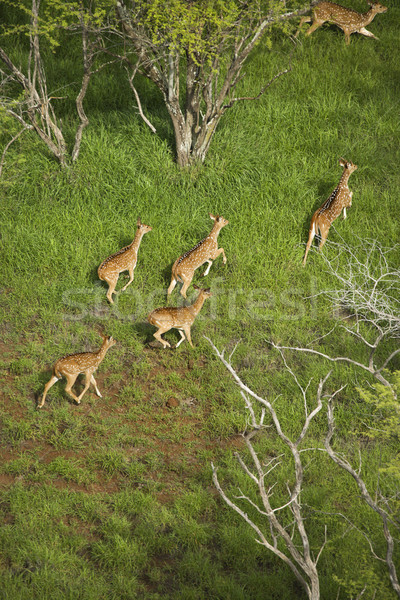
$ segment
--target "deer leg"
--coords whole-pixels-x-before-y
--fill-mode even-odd
[[[114,302],[112,296],[112,295],[115,291],[115,289],[118,279],[118,274],[116,277],[105,279],[109,286],[109,288],[107,292],[107,298],[112,305]]]
[[[91,377],[90,382],[95,388],[96,393],[98,397],[102,398],[102,396],[98,388],[97,384],[93,375],[92,373]]]
[[[80,401],[77,396],[73,393],[71,389],[75,382],[78,376],[78,372],[77,374],[65,374],[65,376],[67,380],[67,384],[65,388],[65,392],[71,397],[73,398],[75,402],[80,403]]]
[[[82,398],[84,394],[85,394],[89,387],[91,382],[92,374],[86,372],[85,375],[85,386],[83,390],[77,399],[77,403],[80,404]]]
[[[205,261],[208,262],[208,265],[205,272],[204,271],[203,276],[209,275],[208,274],[210,269],[213,263],[213,261],[209,260]]]
[[[378,40],[380,38],[378,38],[364,27],[360,28],[357,32],[367,37],[371,37],[374,39]]]
[[[349,30],[342,27],[341,27],[344,33],[345,37],[345,41],[346,45],[349,45],[350,43],[350,37],[352,32]]]
[[[346,211],[346,207],[344,207],[343,210],[343,219],[346,219],[347,216]]]
[[[177,279],[175,279],[174,275],[172,275],[171,282],[167,292],[167,295],[170,295],[174,289],[177,283]]]
[[[185,298],[187,297],[186,294],[188,287],[189,287],[193,277],[193,273],[191,277],[186,279],[181,275],[181,277],[183,281],[183,285],[180,292],[183,297]]]
[[[315,222],[311,224],[311,225],[309,233],[309,236],[304,257],[303,262],[303,267],[305,266],[307,258],[308,253],[314,238],[317,231],[317,226]]]
[[[193,344],[191,338],[191,327],[192,326],[188,325],[187,326],[183,328],[184,334],[185,332],[186,337],[192,348],[193,348]]]
[[[181,338],[177,344],[176,347],[177,349],[181,343],[185,340],[185,336],[184,332],[180,329],[179,331],[181,335]]]
[[[297,38],[300,32],[302,25],[306,22],[311,22],[311,17],[305,16],[306,17],[302,17],[299,24],[298,29],[294,37]]]
[[[320,229],[321,237],[318,250],[321,251],[325,243],[328,236],[330,226],[321,226]]]
[[[223,256],[223,262],[225,265],[227,261],[225,253],[223,248],[222,248],[217,249],[217,250],[212,257],[215,260],[221,253]]]
[[[171,328],[170,326],[164,327],[166,326],[162,327],[159,327],[158,332],[157,330],[154,334],[154,337],[162,344],[164,348],[169,347],[171,347],[169,343],[166,340],[162,339],[161,335],[166,332],[170,330]]]
[[[121,291],[125,291],[128,286],[133,282],[134,276],[134,267],[128,269],[130,279],[129,280],[125,286],[123,287]]]
[[[308,36],[311,35],[314,31],[324,24],[325,21],[321,21],[315,20],[314,21],[310,27],[306,32],[307,37]]]
[[[37,408],[41,408],[44,405],[46,396],[48,391],[59,379],[59,378],[54,375],[50,379],[45,386],[42,398],[40,402],[38,403]]]

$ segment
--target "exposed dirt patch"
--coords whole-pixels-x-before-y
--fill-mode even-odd
[[[78,418],[78,425],[82,425],[86,437],[83,448],[74,450],[57,448],[45,439],[26,439],[12,446],[4,444],[0,451],[0,461],[3,465],[27,454],[40,464],[48,468],[59,456],[69,461],[77,469],[86,467],[92,481],[80,482],[81,477],[61,476],[55,471],[44,469],[46,483],[58,489],[64,489],[91,494],[98,493],[112,494],[126,485],[142,487],[151,484],[160,502],[169,503],[180,494],[186,479],[197,476],[204,467],[204,452],[214,454],[227,449],[238,450],[243,447],[243,439],[237,434],[226,440],[212,439],[204,429],[204,419],[210,409],[208,401],[204,403],[189,395],[185,396],[185,381],[193,381],[193,369],[208,369],[208,360],[204,357],[196,358],[182,355],[178,368],[174,368],[174,379],[169,379],[171,370],[164,350],[145,347],[143,351],[145,366],[141,371],[141,361],[124,363],[124,370],[116,380],[115,373],[102,369],[94,375],[104,398],[98,398],[91,387],[78,406],[64,393],[65,405]],[[9,403],[0,388],[0,402],[4,401],[8,418],[19,422],[34,418],[31,407],[17,401],[18,395]],[[107,473],[101,462],[97,465],[96,452],[105,453],[109,451],[119,452],[126,462]],[[46,403],[40,412],[40,418],[47,413],[55,435],[68,434],[69,423],[55,423],[52,419],[52,399],[50,390]],[[30,481],[30,474],[15,476],[4,472],[0,477],[0,486],[7,487],[17,480]],[[18,389],[18,375],[3,369],[3,377],[8,389]],[[104,427],[106,423],[111,435],[116,436],[116,432],[123,431],[124,435],[115,447],[110,447]],[[12,361],[19,358],[19,352],[0,342],[0,347]],[[132,402],[125,399],[121,401],[120,393],[132,382]],[[73,387],[77,394],[83,389],[82,375]],[[64,388],[66,381],[62,380],[54,385]],[[137,389],[140,393],[138,397],[134,396]]]
[[[11,475],[5,474],[0,474],[0,486],[8,486],[15,482],[15,477]]]
[[[15,356],[15,352],[10,345],[4,342],[0,341],[0,356],[3,361],[5,361],[9,360],[13,357]]]

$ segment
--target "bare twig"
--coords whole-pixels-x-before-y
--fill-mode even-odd
[[[4,165],[6,154],[11,145],[18,139],[23,132],[33,128],[32,127],[31,125],[26,124],[23,128],[23,129],[18,132],[6,145],[3,151],[2,156],[0,162],[0,177],[1,179],[2,172]]]
[[[243,101],[251,101],[260,99],[267,89],[278,79],[282,76],[292,71],[292,62],[293,54],[295,47],[296,41],[292,39],[292,41],[294,44],[290,53],[289,58],[288,67],[276,74],[263,86],[257,95],[253,96],[243,96],[231,98],[229,102],[221,107],[221,110],[224,111],[232,107],[236,102]],[[234,83],[235,87],[239,81],[239,77]]]
[[[31,20],[29,32],[30,48],[27,67],[24,72],[16,66],[12,58],[0,47],[0,60],[7,67],[8,75],[1,84],[16,82],[24,90],[24,94],[16,99],[0,97],[0,104],[7,112],[27,128],[32,128],[63,167],[67,166],[69,159],[67,146],[63,134],[61,120],[57,118],[52,101],[60,98],[49,92],[47,86],[47,78],[40,45],[39,22],[40,0],[31,0]],[[90,15],[90,10],[85,16],[82,9],[78,22],[70,26],[64,26],[68,30],[81,32],[82,41],[83,72],[81,86],[76,98],[76,108],[79,119],[79,123],[76,130],[74,146],[71,153],[71,158],[74,162],[78,157],[80,149],[83,131],[88,126],[89,121],[83,107],[83,103],[91,77],[105,65],[92,69],[95,58],[98,54],[97,43],[103,31],[101,27],[91,28],[86,17]],[[25,122],[29,122],[29,127],[25,126]],[[89,40],[94,37],[94,41]]]
[[[317,295],[323,295],[330,299],[334,306],[346,310],[355,320],[353,324],[340,325],[345,331],[359,340],[369,352],[364,363],[349,356],[332,356],[309,347],[283,346],[272,343],[273,347],[280,351],[287,349],[316,355],[332,362],[343,362],[351,364],[368,372],[376,379],[395,393],[391,384],[382,373],[400,352],[400,347],[390,351],[382,359],[382,350],[386,342],[400,339],[400,268],[393,268],[389,263],[389,259],[395,248],[383,248],[377,240],[361,240],[357,247],[350,246],[342,239],[340,243],[327,242],[335,249],[335,254],[324,252],[322,256],[328,272],[337,282],[337,288],[319,291]],[[332,330],[318,339],[322,339],[334,331],[335,326]]]
[[[135,96],[136,101],[139,113],[144,122],[146,123],[153,133],[156,133],[156,129],[145,115],[144,115],[139,95],[134,85],[133,84],[133,80],[136,73],[136,71],[129,77],[128,78],[129,84]]]
[[[360,473],[354,470],[348,461],[332,449],[331,442],[335,428],[334,411],[333,406],[331,401],[329,401],[327,410],[328,422],[328,431],[325,440],[325,447],[329,455],[336,464],[349,473],[356,483],[360,491],[363,500],[380,518],[382,522],[384,536],[386,540],[386,562],[392,587],[400,598],[400,585],[394,560],[394,539],[390,530],[390,526],[399,527],[389,515],[387,511],[381,508],[377,502],[373,500]]]
[[[231,364],[224,356],[224,351],[220,352],[208,338],[207,339],[215,353],[234,378],[239,387],[247,408],[250,412],[252,429],[243,434],[252,462],[252,469],[236,454],[239,464],[256,488],[261,506],[242,492],[234,499],[245,501],[267,520],[269,525],[269,534],[263,532],[251,517],[241,509],[239,505],[228,497],[219,483],[215,467],[213,465],[213,481],[222,498],[234,510],[257,532],[257,541],[284,561],[291,569],[307,593],[308,599],[319,600],[319,583],[317,564],[327,541],[327,532],[326,527],[324,539],[315,559],[312,555],[303,516],[300,498],[303,482],[303,469],[300,445],[305,437],[312,421],[322,408],[323,389],[330,373],[318,384],[316,407],[309,412],[306,396],[310,383],[304,388],[282,355],[285,366],[297,385],[303,398],[305,415],[304,423],[296,441],[292,441],[283,431],[277,414],[271,402],[253,392],[241,379]],[[277,483],[277,479],[271,483],[266,483],[282,462],[282,456],[274,457],[261,461],[252,440],[263,427],[265,411],[270,414],[276,433],[290,452],[294,463],[294,483],[292,487],[286,484],[287,500],[274,507],[272,503],[273,492]],[[252,404],[252,399],[262,406],[261,420],[257,421],[256,413]],[[294,519],[288,524],[283,521],[289,510]],[[294,540],[299,537],[301,541],[301,547],[297,546]],[[278,540],[282,540],[283,544],[278,545]]]

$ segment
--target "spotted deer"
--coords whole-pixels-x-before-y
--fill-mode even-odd
[[[162,344],[164,348],[172,346],[160,336],[174,327],[180,331],[181,338],[177,344],[176,349],[185,339],[185,335],[192,348],[191,333],[191,327],[196,317],[200,311],[206,299],[212,296],[210,288],[202,289],[195,285],[193,287],[200,291],[195,301],[191,306],[177,307],[164,307],[156,309],[148,315],[148,322],[159,328],[153,336]]]
[[[130,279],[121,291],[123,291],[132,283],[134,276],[134,270],[136,266],[138,250],[142,240],[143,235],[151,231],[152,227],[142,224],[140,218],[137,220],[137,230],[134,239],[131,244],[123,248],[116,253],[108,257],[98,268],[98,275],[100,279],[108,283],[109,287],[107,294],[107,298],[112,305],[113,301],[112,294],[114,293],[120,273],[127,270],[129,274]]]
[[[67,379],[67,384],[65,390],[70,397],[79,405],[82,398],[92,383],[98,396],[102,397],[95,380],[93,374],[97,369],[104,358],[109,348],[115,345],[116,341],[110,336],[102,336],[103,340],[102,345],[98,351],[92,352],[77,353],[64,356],[56,361],[53,367],[53,373],[51,378],[45,386],[43,396],[37,407],[40,408],[44,405],[47,393],[52,386],[63,376]],[[79,397],[73,393],[72,388],[79,374],[85,373],[85,386]]]
[[[345,39],[347,46],[350,42],[350,35],[353,33],[359,33],[365,36],[379,39],[371,33],[365,27],[371,23],[376,14],[386,12],[387,8],[379,3],[366,0],[371,7],[366,13],[359,13],[354,10],[346,8],[336,3],[323,1],[318,3],[312,10],[312,17],[303,17],[300,22],[298,31],[295,36],[296,38],[303,23],[313,21],[306,33],[307,36],[311,35],[314,31],[326,22],[336,25],[342,29],[345,35]]]
[[[309,232],[309,236],[303,261],[303,267],[306,264],[307,256],[313,240],[319,229],[321,237],[319,246],[319,250],[321,250],[326,241],[330,227],[335,219],[338,217],[343,209],[343,219],[346,219],[346,208],[351,206],[353,192],[349,191],[348,180],[351,174],[357,169],[357,165],[354,164],[341,158],[338,163],[344,168],[344,170],[338,185],[324,203],[314,214],[311,220]]]
[[[222,228],[230,222],[223,217],[209,213],[211,219],[214,220],[214,225],[209,235],[205,238],[196,244],[193,248],[182,255],[176,260],[172,268],[172,273],[171,282],[168,291],[168,296],[172,293],[178,281],[182,282],[181,294],[185,299],[187,290],[193,278],[194,271],[206,262],[209,262],[203,276],[207,275],[214,260],[221,254],[223,255],[223,263],[226,264],[227,259],[223,248],[218,248],[218,236]]]

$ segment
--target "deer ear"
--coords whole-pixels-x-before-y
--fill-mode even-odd
[[[137,226],[140,227],[142,223],[141,222],[140,216],[137,221]]]
[[[346,167],[347,163],[347,161],[345,159],[341,158],[340,157],[339,162],[340,166],[345,167]]]
[[[194,284],[194,286],[193,284],[194,289],[199,290],[200,289],[199,286],[198,286]]]
[[[217,217],[211,213],[209,213],[209,215],[212,220],[216,220]]]

